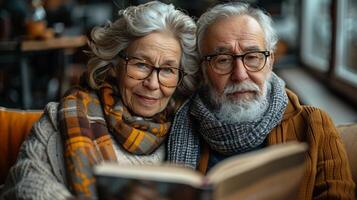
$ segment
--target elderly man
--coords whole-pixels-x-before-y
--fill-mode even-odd
[[[354,199],[354,185],[343,145],[332,121],[326,113],[314,107],[300,105],[298,98],[295,94],[285,88],[284,82],[276,75],[272,71],[274,59],[274,51],[277,40],[270,17],[260,10],[243,3],[228,3],[215,6],[201,16],[198,22],[198,50],[202,60],[202,70],[205,81],[204,86],[188,101],[177,112],[169,139],[168,148],[169,153],[168,159],[176,163],[182,163],[205,173],[213,166],[227,157],[254,150],[263,148],[267,146],[294,140],[309,143],[309,148],[306,158],[307,166],[299,192],[299,199]]]

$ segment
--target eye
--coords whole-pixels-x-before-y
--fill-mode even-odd
[[[178,69],[171,67],[165,67],[160,69],[160,73],[163,75],[174,75],[178,74]]]
[[[232,61],[232,57],[229,55],[218,55],[215,60],[216,63],[219,64],[230,64]]]
[[[136,70],[145,71],[150,71],[151,69],[150,65],[149,65],[143,60],[137,59],[133,59],[131,60],[130,60],[128,64],[132,67],[136,69]]]
[[[138,62],[140,63],[136,63],[135,66],[138,68],[144,69],[149,68],[147,64],[146,63]]]
[[[260,53],[248,53],[250,54],[246,54],[245,57],[246,60],[249,60],[262,59],[263,55]]]

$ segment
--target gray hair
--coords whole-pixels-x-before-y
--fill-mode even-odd
[[[215,6],[203,14],[199,19],[197,23],[198,52],[202,57],[201,47],[202,39],[209,25],[210,25],[219,19],[226,17],[246,15],[251,17],[255,19],[259,23],[263,30],[265,35],[265,42],[267,50],[275,51],[276,45],[278,38],[276,32],[273,27],[272,20],[270,16],[264,12],[262,10],[250,7],[249,4],[244,3],[240,2],[228,2],[230,3],[220,4]]]
[[[192,18],[175,8],[172,4],[168,5],[157,1],[154,1],[136,6],[131,6],[123,10],[119,10],[119,18],[114,23],[110,23],[104,27],[97,27],[92,30],[91,35],[92,40],[89,44],[91,51],[92,57],[88,62],[88,73],[90,86],[97,89],[106,77],[111,64],[116,61],[118,53],[125,49],[135,40],[154,32],[162,32],[167,31],[173,33],[180,43],[182,51],[181,66],[187,74],[184,78],[182,84],[178,86],[178,90],[181,94],[188,95],[196,89],[198,85],[199,67],[197,62],[198,58],[196,48],[196,25]]]

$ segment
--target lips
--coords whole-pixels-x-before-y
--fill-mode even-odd
[[[252,95],[257,91],[245,90],[243,91],[237,91],[232,93],[228,93],[227,95],[228,97],[237,98],[241,98],[243,96],[248,95]]]
[[[145,95],[135,94],[138,98],[138,100],[144,104],[151,105],[157,103],[159,100],[159,98],[147,96]]]

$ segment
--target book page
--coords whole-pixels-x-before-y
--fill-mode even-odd
[[[267,199],[294,199],[294,196],[297,192],[305,167],[304,159],[307,148],[307,144],[292,142],[294,143],[289,143],[270,146],[260,150],[238,156],[236,156],[224,161],[212,169],[208,174],[208,178],[213,185],[214,191],[214,199],[222,199],[226,200],[233,199],[254,199],[258,200]]]
[[[200,173],[188,168],[181,167],[172,165],[142,165],[132,166],[120,165],[113,163],[104,163],[96,166],[95,165],[94,172],[97,176],[107,176],[127,178],[156,181],[161,182],[170,182],[174,183],[190,185],[190,186],[200,188],[202,184],[203,177]]]
[[[234,177],[225,180],[215,186],[215,190],[213,195],[215,200],[231,200],[242,199],[247,200],[251,199],[258,200],[285,200],[287,199],[292,200],[297,199],[297,197],[304,171],[304,165],[299,165],[293,167],[281,170],[279,173],[271,173],[267,171],[262,170],[263,168],[252,173],[245,176],[239,177]]]
[[[296,155],[301,155],[296,158],[300,160],[303,155],[307,149],[307,145],[304,143],[292,142],[287,143],[274,145],[258,150],[246,153],[231,157],[223,161],[215,166],[208,172],[207,176],[211,183],[215,184],[229,177],[239,174],[257,167],[262,166],[270,162],[280,162],[284,163],[286,158]]]

